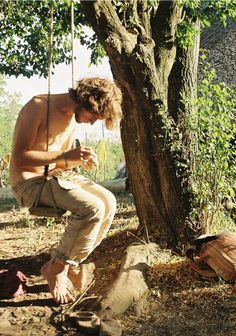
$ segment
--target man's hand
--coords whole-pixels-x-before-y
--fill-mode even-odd
[[[81,165],[84,169],[88,170],[97,168],[99,163],[98,162],[97,156],[91,147],[81,146],[80,147],[72,149],[65,153],[66,155],[67,160],[70,162],[71,161],[76,165]]]
[[[83,158],[81,163],[82,167],[86,170],[95,169],[97,168],[99,164],[96,153],[95,153],[91,147],[86,147],[80,146],[81,150],[82,158]]]

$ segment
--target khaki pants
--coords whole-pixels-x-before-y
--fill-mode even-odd
[[[76,174],[66,178],[62,176],[55,176],[51,177],[46,182],[43,188],[40,199],[40,205],[54,206],[49,189],[51,184],[52,191],[55,199],[56,206],[62,209],[69,210],[71,214],[68,219],[68,224],[59,244],[53,252],[53,256],[57,259],[68,263],[75,259],[80,263],[98,246],[107,233],[115,214],[116,208],[116,200],[114,196],[111,192],[80,174]],[[18,202],[21,206],[28,207],[32,206],[39,190],[42,181],[42,177],[35,177],[24,182],[12,188]]]

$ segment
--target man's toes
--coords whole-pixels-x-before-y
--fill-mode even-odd
[[[74,300],[74,296],[69,293],[67,295],[68,302],[73,302]]]
[[[65,294],[67,295],[62,296],[61,301],[62,304],[66,304],[72,302],[72,298],[74,298],[69,294]]]
[[[54,292],[53,295],[53,297],[56,302],[56,303],[60,303],[60,296],[58,295],[59,294]]]
[[[54,297],[55,301],[59,304],[66,304],[70,302],[74,301],[74,297],[68,292],[64,294],[59,294],[59,293],[55,296]]]
[[[62,296],[60,299],[60,303],[62,304],[66,304],[67,302],[66,296]]]

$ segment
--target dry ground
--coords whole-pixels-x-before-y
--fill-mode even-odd
[[[232,292],[232,285],[217,281],[211,282],[202,279],[190,269],[185,259],[173,255],[167,263],[160,263],[152,267],[148,275],[148,282],[150,291],[143,309],[138,311],[133,308],[123,316],[119,316],[123,329],[123,336],[176,336],[180,335],[201,336],[236,336],[236,294]],[[0,215],[1,252],[0,268],[6,268],[11,264],[16,264],[20,270],[28,276],[30,288],[27,293],[14,299],[0,300],[0,335],[81,335],[72,330],[62,331],[59,326],[52,323],[52,317],[61,310],[53,301],[44,280],[40,276],[39,270],[41,266],[49,257],[50,248],[55,245],[63,231],[66,221],[66,217],[61,221],[55,221],[30,217],[25,209],[20,209],[9,200],[1,200]],[[96,264],[95,283],[89,293],[97,296],[104,295],[109,285],[115,278],[118,272],[121,258],[127,246],[138,239],[133,235],[137,226],[137,220],[131,196],[118,196],[118,211],[108,236],[90,257],[88,261],[92,261]]]

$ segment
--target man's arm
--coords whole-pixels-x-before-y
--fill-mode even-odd
[[[96,164],[96,159],[91,147],[81,147],[68,150],[63,150],[50,152],[46,151],[46,141],[37,144],[36,139],[38,135],[39,129],[43,124],[46,118],[47,105],[46,101],[40,97],[34,97],[31,101],[24,106],[18,118],[14,136],[14,142],[12,154],[12,161],[14,165],[21,168],[26,167],[39,167],[51,164],[56,163],[57,167],[65,168],[69,167],[70,168],[81,165],[85,161],[89,159],[93,164]],[[41,149],[45,147],[45,151]],[[39,150],[36,150],[38,146]]]
[[[14,137],[14,144],[12,154],[12,160],[14,164],[19,167],[34,167],[43,166],[48,164],[53,163],[59,160],[63,160],[62,151],[52,152],[46,152],[46,142],[41,144],[36,144],[36,138],[38,134],[39,129],[46,117],[47,104],[45,100],[40,97],[35,97],[25,105],[22,110],[18,118],[15,132]],[[40,150],[32,149],[33,145],[35,149],[39,146]],[[45,151],[41,150],[44,146]]]

